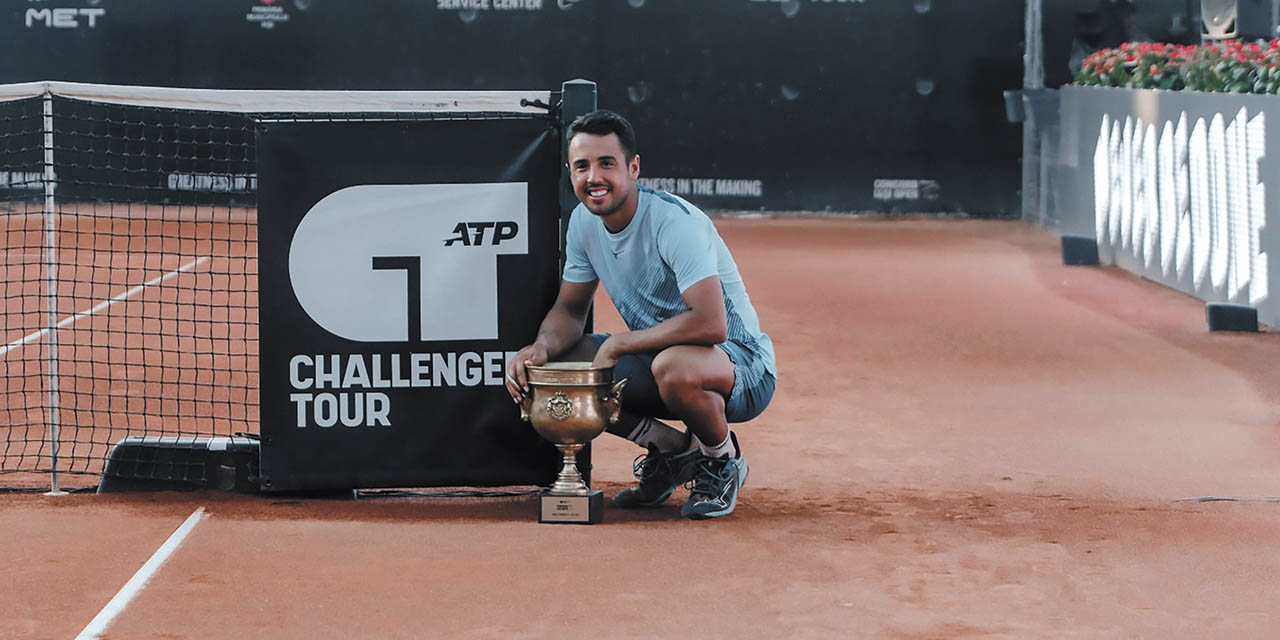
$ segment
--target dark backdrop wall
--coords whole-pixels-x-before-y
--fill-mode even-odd
[[[548,89],[577,76],[600,83],[600,104],[630,116],[639,131],[644,178],[708,208],[862,211],[963,211],[979,215],[1014,215],[1018,208],[1020,129],[1005,121],[1001,90],[1021,86],[1023,0],[263,0],[3,0],[0,22],[0,82],[51,80],[209,88],[351,89]]]
[[[1200,44],[1200,0],[1129,0],[1134,12],[1131,28],[1127,30],[1109,23],[1117,17],[1107,6],[1121,4],[1125,0],[1043,0],[1043,24],[1045,80],[1046,87],[1058,87],[1071,81],[1075,72],[1068,66],[1074,40],[1086,41],[1093,39],[1103,46],[1114,46],[1120,40],[1151,41],[1182,44]],[[1254,16],[1263,2],[1268,5],[1266,11],[1269,20],[1270,0],[1240,0],[1241,10],[1247,9],[1250,17]],[[1093,14],[1092,20],[1085,14]]]

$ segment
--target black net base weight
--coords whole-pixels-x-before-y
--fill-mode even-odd
[[[257,439],[249,437],[198,437],[192,438],[129,436],[117,443],[110,452],[98,488],[98,493],[114,493],[140,491],[212,489],[245,493],[256,493],[258,489],[260,447]]]

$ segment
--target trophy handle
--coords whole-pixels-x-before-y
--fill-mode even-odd
[[[603,402],[606,408],[608,415],[608,420],[610,424],[616,424],[619,419],[621,410],[622,392],[629,379],[625,378],[614,383],[610,389],[606,397],[603,398]]]
[[[532,404],[533,400],[531,391],[522,394],[520,404],[520,417],[522,421],[529,422],[532,409]]]

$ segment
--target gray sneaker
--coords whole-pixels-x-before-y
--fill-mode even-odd
[[[736,436],[731,435],[738,455],[735,459],[731,457],[711,458],[700,454],[694,465],[691,494],[682,509],[682,516],[698,520],[720,517],[730,514],[735,508],[738,495],[748,475],[748,464],[737,445]]]
[[[625,489],[615,495],[612,501],[613,505],[622,508],[649,507],[656,506],[666,501],[677,487],[691,480],[693,463],[700,454],[697,448],[679,453],[663,453],[650,443],[647,453],[637,457],[633,465],[633,474],[640,481],[636,487]]]

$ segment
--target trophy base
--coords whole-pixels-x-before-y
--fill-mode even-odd
[[[599,490],[592,490],[586,495],[557,495],[546,493],[540,496],[540,523],[593,524],[601,522],[603,518],[603,492]]]

